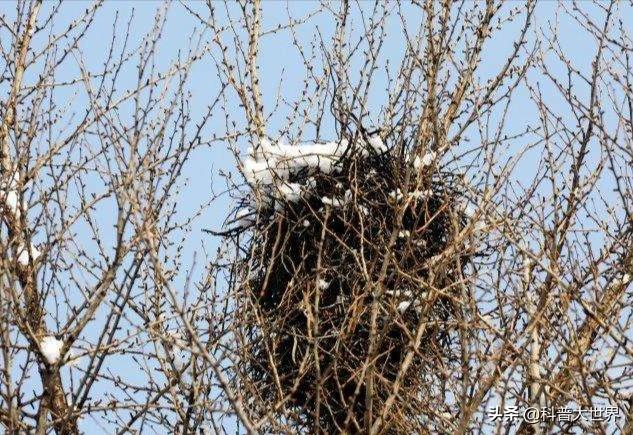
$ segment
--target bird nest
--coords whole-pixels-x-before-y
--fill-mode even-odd
[[[245,377],[257,393],[259,402],[292,410],[285,416],[297,427],[328,432],[357,432],[365,428],[370,402],[375,420],[398,380],[400,388],[385,424],[395,434],[412,430],[417,411],[411,408],[420,395],[431,394],[431,374],[438,362],[453,357],[451,327],[459,315],[459,283],[473,253],[465,243],[455,248],[456,235],[468,224],[456,177],[440,172],[433,152],[416,157],[402,150],[388,149],[378,136],[359,136],[337,143],[294,146],[264,142],[241,167],[252,189],[232,221],[237,225],[231,232],[243,251],[242,276],[237,287],[242,303],[242,320],[250,346],[243,364]],[[432,269],[431,263],[451,247],[453,253],[441,268]],[[407,352],[414,349],[406,371],[401,371]]]

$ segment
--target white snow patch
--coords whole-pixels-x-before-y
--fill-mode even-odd
[[[410,290],[400,291],[402,290],[393,290],[389,289],[385,291],[385,295],[392,296],[398,298],[403,297],[407,298],[411,298],[412,294]]]
[[[325,290],[329,288],[330,284],[329,282],[323,279],[319,279],[317,282],[317,288],[321,290]]]
[[[398,235],[399,238],[408,238],[412,235],[411,234],[409,230],[403,230],[399,232]]]
[[[338,207],[341,205],[340,200],[341,199],[336,198],[332,198],[325,196],[324,195],[321,199],[321,202],[325,205],[333,206]]]
[[[397,188],[397,189],[390,192],[389,195],[390,198],[396,201],[401,201],[404,196],[399,188]]]
[[[412,302],[410,300],[407,300],[400,302],[397,307],[398,311],[402,313],[408,309]]]
[[[375,151],[379,153],[382,153],[387,151],[388,150],[382,139],[379,134],[373,134],[373,135],[369,137],[368,143],[371,148]]]
[[[305,187],[309,189],[313,189],[315,188],[317,183],[315,178],[314,177],[310,177],[306,180]]]
[[[432,164],[436,157],[436,153],[434,151],[430,151],[420,158],[419,156],[416,156],[413,162],[413,165],[415,169],[420,169],[423,167],[429,166]]]
[[[320,143],[306,143],[293,146],[280,141],[274,144],[267,138],[261,138],[258,151],[249,150],[251,155],[242,162],[244,176],[250,184],[260,184],[267,185],[278,179],[287,180],[289,175],[302,169],[319,170],[325,173],[330,173],[335,170],[336,163],[349,147],[348,141]]]
[[[323,196],[320,201],[325,205],[337,208],[343,207],[350,202],[352,198],[352,194],[350,190],[347,190],[344,194],[343,198],[331,197]]]
[[[402,313],[410,307],[413,302],[413,296],[411,291],[409,290],[402,291],[398,289],[399,290],[386,290],[385,293],[388,296],[396,299],[400,301],[397,306],[397,310]]]
[[[419,240],[414,241],[414,244],[419,247],[426,247],[427,243],[426,241],[422,239],[417,239]]]
[[[260,183],[265,185],[269,185],[274,181],[276,177],[283,179],[288,176],[288,171],[275,166],[274,162],[270,162],[265,160],[257,160],[250,158],[243,160],[243,170],[246,180],[251,184],[255,184]]]
[[[63,346],[63,342],[57,339],[53,336],[45,336],[40,343],[40,350],[42,354],[46,360],[49,364],[54,364],[58,362],[61,356],[61,351]]]
[[[303,184],[289,181],[290,177],[300,171],[307,170],[308,174],[320,171],[326,174],[339,171],[338,161],[348,149],[349,145],[347,141],[320,143],[307,143],[295,145],[290,145],[280,141],[273,143],[268,138],[261,138],[258,149],[249,148],[249,155],[241,161],[242,172],[247,182],[261,194],[257,196],[260,207],[270,207],[275,199],[293,202],[299,201],[303,192],[315,189],[317,182],[312,175]],[[344,202],[332,200],[332,205],[341,207]],[[280,210],[281,204],[276,200],[275,208]]]
[[[27,266],[29,263],[29,252],[25,249],[23,245],[20,245],[17,250],[18,253],[17,258],[18,263],[22,266]],[[41,253],[35,245],[31,245],[30,250],[30,255],[34,263],[38,259]]]
[[[16,191],[12,190],[10,190],[6,192],[4,200],[5,202],[6,207],[8,208],[11,213],[18,214],[20,211],[18,206],[19,202],[18,196]]]
[[[301,197],[301,190],[302,186],[298,183],[285,183],[278,187],[279,193],[283,199],[289,202],[298,202]]]
[[[426,198],[432,196],[433,192],[430,188],[426,190],[416,190],[410,193],[410,196],[415,199]]]
[[[21,214],[20,201],[19,202],[20,197],[18,189],[19,182],[20,180],[19,173],[16,172],[7,182],[0,184],[0,203],[4,203],[4,207],[6,207],[10,213],[14,215],[14,218],[19,219]],[[23,208],[25,208],[23,203]]]

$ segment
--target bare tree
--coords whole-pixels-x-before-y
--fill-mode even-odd
[[[15,10],[2,16],[2,118],[0,163],[2,170],[1,307],[2,365],[0,421],[8,433],[79,433],[81,420],[94,419],[92,426],[105,425],[105,431],[125,432],[157,427],[188,431],[210,418],[205,413],[222,410],[211,394],[217,381],[209,364],[196,359],[192,344],[204,339],[204,350],[217,346],[215,330],[223,328],[215,322],[213,276],[206,277],[204,292],[169,294],[166,288],[184,262],[180,248],[195,215],[178,215],[178,196],[184,185],[183,168],[197,148],[205,145],[203,133],[212,113],[213,100],[207,112],[191,116],[189,77],[191,66],[205,55],[206,48],[199,32],[191,33],[190,44],[165,67],[158,67],[156,54],[167,16],[167,4],[157,10],[152,30],[136,42],[133,16],[115,19],[100,69],[88,64],[83,42],[103,4],[92,3],[68,23],[60,4],[18,1]],[[208,333],[192,338],[186,327],[203,325]]]
[[[151,31],[136,41],[134,16],[114,18],[107,50],[98,68],[88,61],[86,39],[104,5],[92,2],[69,22],[60,4],[21,0],[1,13],[0,255],[0,424],[9,433],[80,433],[87,426],[108,432],[228,433],[633,433],[631,377],[631,329],[633,113],[630,6],[622,3],[434,2],[328,2],[318,3],[214,2],[159,5]],[[237,171],[225,174],[227,189],[200,200],[197,211],[183,213],[178,203],[187,190],[188,164],[207,148],[234,153]],[[167,67],[157,60],[164,29],[174,13],[199,23]],[[191,111],[192,67],[203,68],[219,87],[202,114]],[[227,217],[224,228],[192,234],[201,216],[210,210]],[[282,77],[266,69],[271,45],[277,49]],[[590,54],[569,53],[569,29]],[[187,239],[200,240],[193,258],[184,253]]]

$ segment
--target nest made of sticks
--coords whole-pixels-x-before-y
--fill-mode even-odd
[[[466,245],[459,246],[440,270],[429,270],[430,260],[446,251],[467,222],[456,177],[438,170],[433,153],[417,159],[402,150],[390,150],[380,143],[358,137],[340,143],[346,148],[324,165],[320,162],[283,168],[279,178],[273,173],[263,186],[252,182],[254,202],[248,214],[241,211],[235,219],[243,224],[232,235],[237,236],[244,251],[244,277],[238,289],[246,301],[250,348],[249,358],[242,362],[248,380],[255,385],[260,400],[273,405],[286,399],[294,413],[295,425],[316,432],[358,432],[364,428],[370,402],[374,413],[379,412],[399,376],[400,391],[386,419],[393,434],[411,431],[418,416],[412,404],[418,396],[431,393],[433,367],[451,356],[451,323],[459,314],[457,285],[474,252]],[[406,372],[400,373],[406,352],[417,346]],[[373,361],[371,374],[367,373],[367,361]]]

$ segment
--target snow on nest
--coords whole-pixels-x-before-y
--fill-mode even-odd
[[[250,185],[270,185],[279,180],[287,181],[290,175],[304,169],[322,172],[328,174],[340,170],[338,164],[340,159],[350,148],[350,143],[344,139],[337,142],[314,143],[303,143],[295,145],[290,145],[281,140],[273,143],[267,138],[261,138],[258,149],[249,148],[248,157],[243,160],[242,165],[243,174]],[[368,139],[364,147],[360,149],[361,155],[367,155],[370,148],[378,153],[382,153],[388,150],[381,137],[377,134],[373,134]]]
[[[397,309],[400,313],[404,313],[414,302],[413,293],[409,290],[402,291],[400,290],[393,290],[389,289],[385,293],[387,297],[396,299],[398,302]],[[418,304],[415,305],[416,311],[419,307]]]
[[[272,184],[277,180],[287,180],[291,174],[303,169],[319,170],[324,173],[330,173],[337,170],[336,165],[341,156],[349,149],[349,144],[345,139],[339,142],[315,143],[306,143],[293,146],[280,141],[274,144],[267,138],[261,138],[258,151],[250,150],[250,156],[242,162],[244,176],[251,185],[259,184],[268,185]]]
[[[63,345],[63,341],[59,340],[53,336],[45,336],[40,343],[40,350],[43,356],[49,364],[54,364],[58,362],[61,356],[61,352]]]
[[[318,289],[323,290],[325,290],[329,288],[330,284],[329,282],[323,279],[319,279],[317,282],[317,285]]]
[[[408,309],[412,302],[411,300],[404,300],[398,304],[397,310],[401,313],[405,312]]]
[[[402,230],[398,233],[398,237],[401,238],[410,238],[411,236],[411,232],[408,230]]]
[[[384,143],[381,137],[377,134],[374,134],[369,137],[368,141],[368,145],[376,151],[380,153],[388,151],[388,149]]]
[[[283,140],[271,141],[268,137],[259,138],[258,146],[249,147],[247,156],[243,158],[240,165],[242,174],[253,190],[252,202],[247,209],[238,211],[233,222],[239,227],[248,227],[255,221],[250,215],[256,212],[260,207],[280,209],[284,202],[296,202],[316,187],[316,179],[311,175],[316,173],[331,174],[341,170],[340,162],[342,157],[348,153],[352,145],[346,139],[321,143],[311,142],[290,145]],[[390,151],[379,134],[375,133],[360,142],[361,146],[356,151],[362,156],[367,156],[370,152],[383,153]],[[351,192],[347,191],[341,198],[334,195],[321,197],[323,205],[337,208],[345,206],[351,199]],[[412,165],[417,169],[431,165],[436,158],[436,153],[431,151],[421,157],[416,157]],[[308,176],[302,183],[290,182],[290,178],[301,171],[306,171]],[[398,202],[404,198],[403,193],[398,189],[390,193],[390,198]],[[431,195],[431,190],[411,193],[416,199]]]
[[[302,185],[298,183],[282,183],[278,188],[278,192],[280,196],[284,199],[289,202],[296,202],[300,200],[301,196]]]
[[[389,194],[389,197],[393,200],[398,202],[402,200],[404,196],[402,192],[398,187],[396,190],[392,190]]]
[[[431,189],[427,189],[425,190],[416,190],[409,193],[409,197],[410,196],[415,199],[426,198],[430,197],[433,195],[433,191]]]
[[[334,197],[330,197],[324,196],[321,198],[321,202],[325,205],[337,208],[343,207],[347,204],[352,200],[352,193],[349,189],[345,191],[343,198]]]

